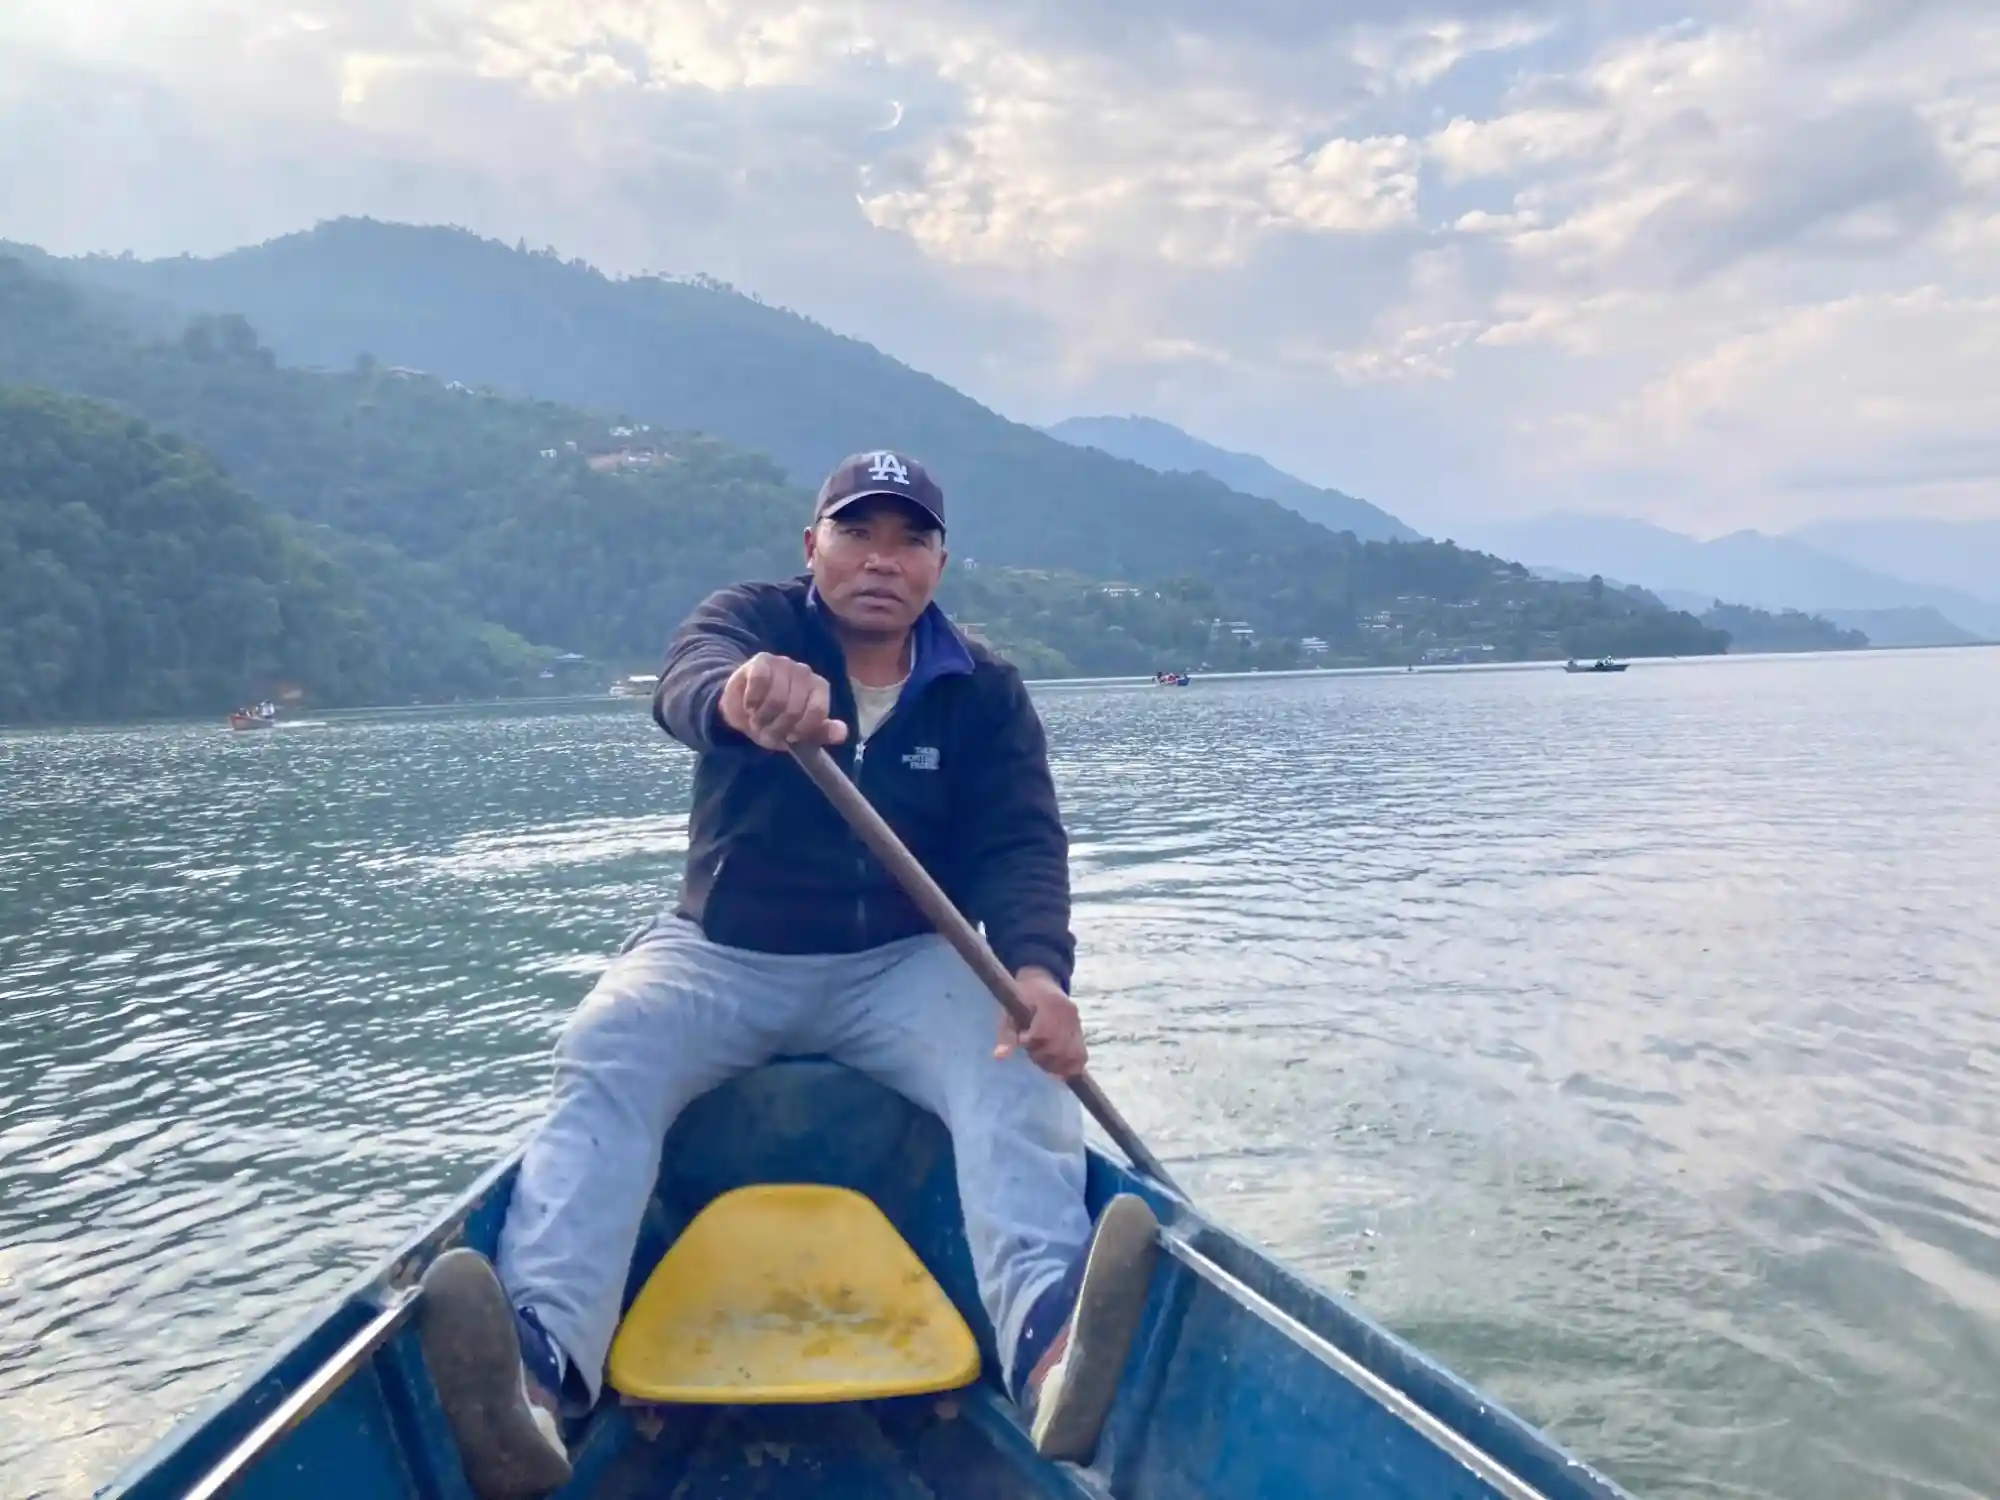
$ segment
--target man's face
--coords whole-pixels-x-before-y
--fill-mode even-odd
[[[824,604],[845,627],[861,635],[899,636],[909,630],[931,601],[946,561],[943,536],[928,516],[909,503],[890,496],[863,498],[809,529],[805,535],[805,559]]]

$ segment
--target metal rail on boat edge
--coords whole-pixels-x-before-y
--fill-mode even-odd
[[[1165,1250],[1190,1271],[1350,1381],[1366,1395],[1444,1451],[1508,1500],[1548,1500],[1544,1493],[1513,1472],[1443,1420],[1223,1268],[1179,1233],[1164,1228],[1160,1236]]]
[[[1381,1377],[1220,1266],[1180,1233],[1163,1229],[1159,1238],[1170,1255],[1197,1276],[1344,1377],[1370,1398],[1440,1448],[1508,1500],[1547,1500],[1543,1493]],[[219,1500],[248,1475],[251,1465],[279,1440],[314,1413],[409,1322],[421,1297],[420,1288],[412,1286],[396,1291],[374,1316],[187,1491],[184,1500]]]
[[[182,1500],[218,1500],[247,1476],[252,1465],[280,1439],[313,1414],[405,1326],[414,1311],[421,1295],[419,1288],[412,1286],[399,1291],[354,1335],[338,1349],[186,1492]]]

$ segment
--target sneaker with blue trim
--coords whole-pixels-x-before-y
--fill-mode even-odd
[[[1158,1220],[1144,1199],[1130,1193],[1112,1197],[1097,1220],[1087,1252],[1063,1279],[1039,1299],[1023,1333],[1018,1355],[1031,1359],[1016,1397],[1030,1417],[1032,1441],[1038,1453],[1052,1460],[1088,1463],[1116,1393],[1145,1306],[1158,1251]]]
[[[540,1500],[570,1480],[571,1467],[558,1420],[564,1359],[531,1310],[513,1308],[489,1260],[463,1246],[442,1253],[424,1273],[418,1321],[419,1342],[476,1500]]]

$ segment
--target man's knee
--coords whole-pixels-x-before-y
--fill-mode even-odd
[[[1043,1071],[1019,1050],[1004,1060],[982,1057],[960,1072],[950,1108],[950,1127],[955,1139],[978,1142],[1001,1155],[1021,1149],[1062,1154],[1083,1151],[1084,1131],[1080,1102],[1061,1081]]]
[[[663,1024],[687,985],[687,977],[669,954],[643,943],[623,949],[611,962],[565,1023],[556,1048],[558,1061],[581,1065],[623,1057]]]
[[[963,958],[940,936],[918,940],[874,997],[874,1004],[892,1012],[914,1041],[927,1048],[956,1050],[970,1043],[988,1051],[997,1035],[1001,1012],[998,1002]]]

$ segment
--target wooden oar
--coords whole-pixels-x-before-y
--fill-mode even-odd
[[[882,817],[826,753],[817,745],[792,745],[793,757],[990,991],[1019,1029],[1026,1031],[1034,1016],[1019,994],[1014,979],[978,931],[964,917]],[[1068,1086],[1134,1165],[1164,1187],[1185,1199],[1183,1191],[1087,1073],[1068,1080]]]

